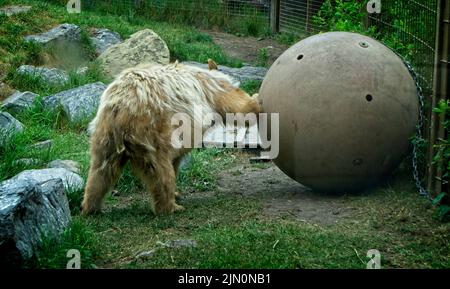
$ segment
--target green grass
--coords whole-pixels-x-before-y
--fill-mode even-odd
[[[92,58],[93,50],[86,32],[92,27],[108,28],[119,33],[123,38],[127,38],[135,32],[148,28],[157,32],[167,44],[171,53],[172,60],[178,60],[182,61],[189,60],[206,63],[209,58],[213,59],[222,64],[234,67],[242,67],[242,61],[234,59],[226,55],[220,47],[216,45],[208,34],[200,32],[183,24],[176,24],[146,19],[140,16],[130,15],[117,15],[84,10],[81,14],[68,14],[65,9],[65,5],[59,4],[51,4],[39,1],[31,0],[15,1],[7,0],[4,4],[29,4],[33,6],[32,10],[28,13],[18,14],[11,17],[1,16],[0,33],[0,65],[1,69],[0,79],[5,78],[7,71],[10,75],[9,81],[15,76],[14,72],[20,64],[40,64],[45,53],[40,46],[23,40],[24,36],[45,31],[61,23],[72,23],[81,26],[85,53],[88,58]],[[31,15],[39,15],[39,17],[28,17]]]
[[[160,251],[155,266],[166,266],[172,255],[174,255],[174,267],[191,267],[193,263],[191,260],[200,260],[197,268],[309,268],[362,268],[368,261],[359,261],[353,248],[357,248],[362,252],[367,252],[367,246],[361,246],[362,240],[355,240],[343,233],[331,232],[309,225],[300,226],[292,222],[286,222],[282,225],[278,222],[264,222],[251,220],[242,222],[239,226],[222,226],[218,228],[211,227],[200,230],[193,237],[198,240],[203,250],[193,249],[185,249],[178,252],[171,250]]]
[[[141,191],[136,191],[116,197],[108,197],[104,214],[85,218],[75,215],[74,220],[92,234],[92,242],[83,248],[89,263],[94,262],[98,267],[115,268],[361,268],[365,268],[368,261],[365,253],[371,249],[377,249],[382,253],[382,268],[448,268],[450,264],[450,243],[448,239],[450,224],[442,223],[432,218],[433,209],[427,200],[419,197],[409,179],[399,176],[376,190],[362,194],[342,197],[347,206],[357,208],[351,219],[332,225],[319,225],[305,221],[301,222],[288,214],[275,218],[263,214],[265,198],[224,194],[217,190],[217,174],[225,168],[246,163],[246,156],[236,152],[226,152],[224,156],[216,150],[200,150],[192,153],[197,165],[189,167],[183,174],[196,176],[182,180],[186,189],[182,190],[185,197],[178,202],[186,207],[186,211],[166,216],[153,216],[149,195]],[[58,267],[66,262],[65,249],[70,247],[70,241],[56,246],[56,251],[41,252],[40,258],[45,258],[41,263],[49,267]],[[176,249],[162,248],[156,243],[177,239],[195,239],[198,243],[198,247]],[[154,256],[147,260],[134,260],[135,254],[160,247]],[[213,178],[208,187],[197,187],[198,176],[205,179]],[[52,264],[44,263],[48,259],[54,260]],[[109,244],[104,247],[97,244]]]
[[[17,119],[22,122],[25,128],[24,132],[16,135],[8,141],[5,144],[0,150],[0,181],[13,176],[24,169],[29,169],[39,167],[52,160],[57,159],[71,159],[82,162],[83,167],[87,166],[88,158],[87,150],[88,148],[88,137],[84,129],[78,128],[78,130],[65,124],[60,117],[60,113],[45,111],[38,102],[34,107],[16,116]],[[49,149],[30,149],[30,146],[38,142],[48,140],[53,139],[53,146]],[[31,158],[40,161],[35,165],[17,165],[16,161],[25,158]]]
[[[269,48],[261,48],[258,52],[257,58],[256,61],[257,66],[265,67],[269,67],[270,53],[268,49]]]
[[[180,171],[178,178],[178,187],[183,191],[190,191],[188,190],[201,191],[214,190],[217,185],[217,176],[214,174],[221,169],[225,168],[231,164],[232,164],[234,156],[230,151],[213,148],[209,149],[196,150],[191,153],[189,162],[186,169]]]
[[[80,219],[74,219],[69,227],[59,238],[51,237],[45,237],[41,249],[36,256],[25,264],[25,267],[32,268],[64,269],[67,265],[68,259],[67,254],[69,250],[77,250],[80,252],[81,260],[81,267],[84,269],[91,268],[95,268],[95,262],[97,257],[98,259],[99,250],[93,250],[93,248],[101,248],[97,238],[92,230]]]
[[[266,169],[272,166],[272,163],[270,162],[262,162],[258,163],[259,162],[252,164],[252,167],[259,169]]]
[[[241,84],[241,88],[245,91],[250,95],[252,95],[258,93],[262,83],[262,81],[256,80],[249,80],[247,81],[246,81]]]
[[[275,36],[276,41],[280,43],[281,44],[288,45],[292,45],[305,38],[309,36],[305,34],[303,36],[302,34],[298,35],[284,32],[285,33],[280,33],[276,35]]]
[[[88,69],[85,74],[78,74],[73,71],[69,72],[69,79],[67,83],[61,84],[52,84],[43,80],[39,75],[22,74],[18,73],[14,70],[11,70],[7,76],[6,81],[13,87],[20,91],[31,91],[43,97],[63,91],[69,89],[81,86],[87,84],[99,81],[106,83],[110,82],[110,78],[106,77],[96,62],[93,62],[88,65]]]
[[[87,259],[96,254],[95,264],[101,267],[112,268],[357,268],[364,269],[368,260],[365,255],[368,250],[377,249],[382,253],[382,268],[447,268],[450,264],[448,233],[450,226],[436,222],[425,215],[429,213],[411,192],[396,192],[402,205],[396,199],[392,201],[390,197],[391,192],[381,191],[370,197],[364,197],[361,201],[369,200],[370,210],[361,209],[360,216],[348,223],[325,227],[298,221],[289,217],[282,219],[268,219],[261,216],[262,201],[254,198],[238,198],[221,194],[214,194],[206,197],[189,199],[182,202],[189,210],[173,215],[156,217],[150,213],[150,203],[144,199],[138,198],[125,206],[114,206],[102,215],[85,218],[75,217],[89,230],[96,231],[92,238],[107,246],[100,247],[94,244],[85,247]],[[161,249],[149,260],[134,260],[133,257],[140,252],[158,248],[157,241],[163,242],[175,239],[195,239],[198,243],[197,248]],[[412,208],[410,213],[419,213],[406,222],[403,214],[383,215],[387,206]],[[55,264],[65,264],[61,260],[67,260],[64,249],[71,247],[64,243],[55,251],[47,252],[47,258],[56,258]],[[382,227],[373,223],[374,219],[383,221]],[[371,209],[378,209],[375,214]],[[355,204],[360,201],[356,197]]]
[[[200,0],[190,1],[182,0],[160,1],[148,0],[140,1],[138,5],[131,1],[115,1],[112,5],[111,1],[104,1],[100,0],[91,2],[85,6],[85,10],[98,11],[119,15],[126,15],[130,18],[142,17],[142,18],[193,26],[201,28],[219,28],[230,33],[238,33],[244,35],[258,36],[270,34],[268,16],[257,9],[250,5],[244,5],[238,9],[228,9],[228,6],[223,1],[215,0]],[[65,0],[52,0],[65,6]],[[198,17],[202,13],[207,13],[209,17]],[[239,16],[234,16],[238,12]]]

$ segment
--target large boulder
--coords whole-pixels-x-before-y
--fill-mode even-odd
[[[79,175],[68,170],[64,168],[49,168],[45,169],[26,170],[17,175],[9,180],[16,181],[23,181],[32,180],[38,183],[43,183],[53,179],[60,179],[62,182],[66,191],[75,191],[80,190],[84,188],[84,181]]]
[[[106,85],[100,82],[89,84],[76,88],[65,91],[49,96],[43,100],[43,104],[46,109],[53,110],[61,106],[70,122],[75,123],[92,118],[96,113],[99,103],[101,95],[106,88]]]
[[[79,42],[81,39],[81,30],[79,26],[73,24],[69,24],[65,23],[58,26],[46,32],[40,34],[30,35],[25,37],[25,40],[32,41],[45,45],[49,44],[53,42],[64,41],[72,41]]]
[[[4,100],[2,105],[2,109],[6,110],[14,114],[22,112],[32,107],[35,101],[38,96],[37,94],[30,92],[22,92],[18,91],[12,95],[5,100]]]
[[[92,42],[96,49],[96,51],[99,55],[106,51],[108,48],[116,44],[122,43],[123,41],[121,37],[117,32],[111,31],[112,30],[102,28],[102,29],[95,28],[91,30],[91,36],[90,38]]]
[[[168,64],[170,61],[170,53],[166,44],[156,33],[149,29],[145,29],[135,33],[123,43],[112,46],[99,56],[99,60],[105,72],[111,76],[115,76],[120,73],[123,69],[134,67],[139,64],[143,63]]]
[[[22,65],[17,69],[17,73],[24,75],[29,75],[35,77],[40,77],[45,81],[52,84],[63,84],[69,82],[69,76],[67,72],[56,68],[37,67],[30,65]]]
[[[244,66],[240,68],[233,68],[221,65],[219,67],[219,71],[229,76],[238,82],[242,83],[243,82],[252,80],[263,81],[265,76],[267,73],[268,69],[263,67],[248,66]],[[184,62],[185,65],[190,65],[198,67],[204,69],[208,69],[208,64],[204,64],[196,62]]]
[[[14,134],[22,132],[24,128],[22,124],[20,122],[7,112],[0,112],[0,147],[2,147],[3,146],[5,141],[7,140]]]
[[[44,237],[54,238],[60,236],[68,226],[71,220],[70,211],[68,202],[63,183],[60,179],[53,179],[43,182],[37,182],[33,180],[19,179],[14,178],[0,183],[0,267],[12,267],[19,266],[26,260],[32,257],[42,243]]]

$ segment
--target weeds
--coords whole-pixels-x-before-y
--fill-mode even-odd
[[[250,81],[246,81],[241,84],[241,88],[245,91],[250,95],[252,95],[259,92],[260,86],[261,88],[262,81],[254,80],[248,80]]]

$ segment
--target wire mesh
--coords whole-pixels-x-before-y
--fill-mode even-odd
[[[111,12],[117,12],[119,13],[130,12],[147,15],[154,15],[170,13],[174,15],[189,12],[199,18],[209,17],[211,13],[218,14],[222,16],[238,16],[242,17],[256,14],[259,16],[268,18],[270,10],[270,0],[84,0],[84,6],[88,9],[98,8]]]
[[[431,122],[434,72],[435,68],[435,52],[437,20],[437,0],[408,1],[392,0],[384,0],[381,13],[377,14],[369,14],[368,19],[368,27],[375,27],[378,38],[382,39],[386,44],[398,52],[409,61],[417,74],[416,81],[418,87],[422,90],[424,98],[424,107],[422,107],[422,112],[425,116],[421,127],[422,131],[418,132],[414,144],[414,152],[413,159],[415,180],[422,195],[426,192],[422,186],[423,173],[430,164],[427,160],[427,154],[424,147],[418,148],[418,145],[427,143],[424,138],[429,139]],[[431,139],[428,146],[435,146]]]
[[[404,55],[410,59],[420,77],[419,82],[424,89],[426,94],[430,96],[432,92],[433,77],[434,71],[435,53],[437,6],[437,0],[427,0],[417,1],[411,0],[407,1],[393,0],[384,0],[382,3],[382,12],[378,14],[369,14],[369,26],[375,26],[378,32],[388,38],[393,35],[392,39],[398,39],[398,43],[386,43],[392,45],[394,49],[407,45],[411,55]]]
[[[406,1],[402,0],[380,0],[382,9],[380,14],[368,14],[368,28],[375,28],[375,37],[383,41],[389,46],[404,56],[411,61],[420,76],[420,83],[425,90],[426,95],[431,95],[432,90],[434,63],[437,7],[437,0],[423,0],[419,1],[413,0]],[[324,29],[313,22],[313,18],[320,10],[326,0],[280,0],[280,31],[302,36],[318,33]],[[334,7],[337,1],[331,1]],[[404,55],[406,50],[408,55]]]
[[[321,29],[317,25],[313,24],[312,17],[318,12],[325,1],[323,0],[281,0],[280,5],[280,31],[290,33],[302,35],[302,34],[315,33]]]

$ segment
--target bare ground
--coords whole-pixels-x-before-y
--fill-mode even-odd
[[[254,64],[257,60],[259,52],[262,48],[267,48],[270,55],[268,63],[270,66],[288,47],[288,46],[280,44],[275,40],[270,38],[266,38],[262,39],[253,37],[239,37],[234,35],[221,32],[213,31],[203,31],[212,36],[214,42],[223,48],[227,52],[229,56],[242,60],[247,63],[250,63]]]
[[[287,176],[278,168],[272,163],[267,163],[262,166],[256,167],[249,164],[243,164],[228,170],[222,172],[219,176],[219,192],[253,197],[257,198],[263,202],[263,215],[267,217],[283,218],[284,217],[295,217],[297,220],[315,224],[330,225],[347,220],[357,208],[351,206],[346,197],[341,195],[327,195],[315,193]]]

